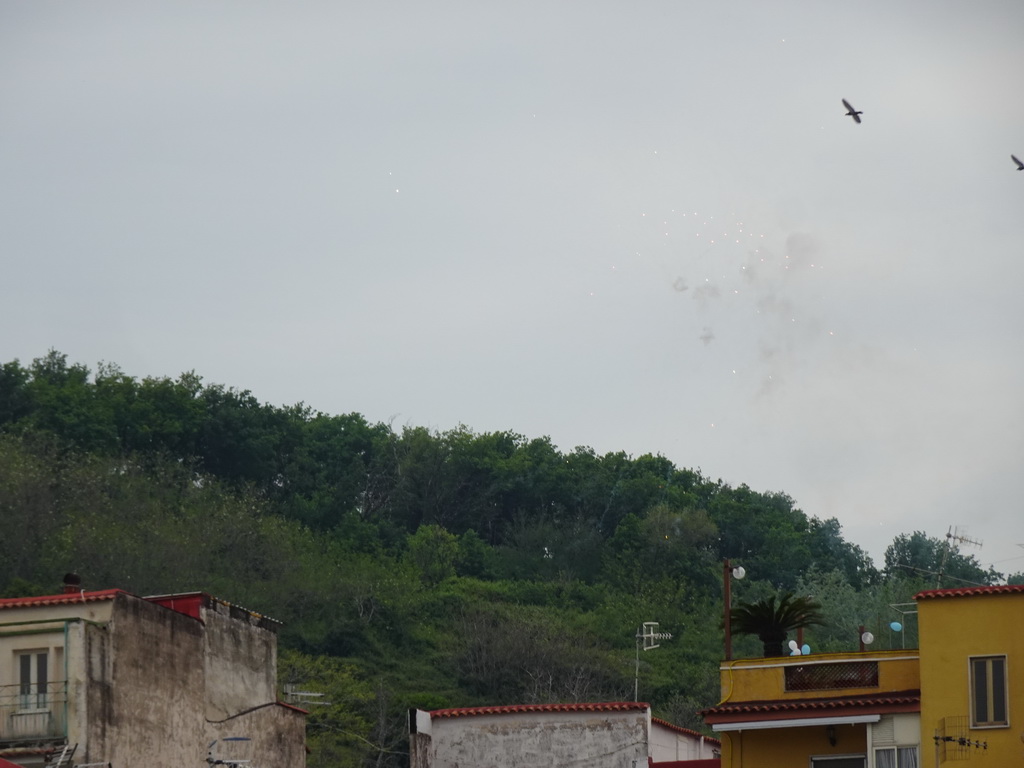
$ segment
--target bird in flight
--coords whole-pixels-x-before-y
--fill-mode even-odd
[[[1024,171],[1024,163],[1018,158],[1015,155],[1011,154],[1011,158],[1017,166],[1017,171]]]
[[[861,119],[860,116],[863,112],[855,110],[851,104],[845,99],[842,99],[842,103],[847,110],[846,115],[851,116],[856,123],[861,123]]]

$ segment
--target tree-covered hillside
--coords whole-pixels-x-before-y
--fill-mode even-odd
[[[858,546],[844,540],[839,522],[808,517],[783,493],[731,487],[656,455],[598,454],[583,446],[564,453],[547,440],[506,432],[478,434],[466,426],[438,433],[419,427],[371,424],[358,414],[336,415],[259,403],[249,392],[204,383],[199,375],[136,379],[107,364],[93,372],[53,351],[26,366],[15,360],[0,367],[0,594],[53,593],[63,572],[77,571],[88,588],[121,587],[141,595],[201,589],[282,620],[280,681],[326,694],[310,715],[311,766],[405,765],[407,708],[634,698],[634,688],[664,719],[702,730],[697,710],[717,702],[721,634],[723,558],[743,564],[749,577],[733,589],[737,599],[755,600],[783,590],[816,597],[827,621],[805,635],[816,651],[856,648],[858,625],[871,626],[883,644],[914,643],[912,621],[905,637],[886,634],[894,609],[942,572],[945,578],[990,583],[1002,577],[919,531],[896,539],[880,572]],[[674,636],[652,653],[637,653],[635,632],[647,620]],[[737,654],[759,655],[756,638],[737,639]]]

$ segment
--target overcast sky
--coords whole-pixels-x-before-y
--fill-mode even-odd
[[[920,530],[941,538],[952,526],[984,545],[962,550],[1005,572],[1024,570],[1024,301],[1024,180],[1009,155],[1024,157],[1024,4],[1020,0],[899,2],[445,2],[4,2],[0,7],[0,360],[29,362],[54,347],[78,363],[114,362],[132,376],[176,376],[187,369],[276,405],[303,403],[330,414],[359,412],[372,422],[549,436],[559,448],[658,454],[735,486],[788,493],[807,515],[840,520],[846,537],[877,561],[896,535]],[[864,113],[860,126],[844,114],[843,97]]]

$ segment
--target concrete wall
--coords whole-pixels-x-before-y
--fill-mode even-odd
[[[810,764],[810,756],[819,757],[865,756],[867,751],[866,725],[862,724],[844,724],[833,727],[836,738],[835,746],[829,743],[827,726],[791,727],[776,729],[760,729],[723,733],[722,768],[782,768],[788,766],[800,766],[804,768]]]
[[[722,663],[720,670],[722,702],[773,700],[813,699],[828,695],[852,695],[874,693],[881,691],[903,691],[921,688],[917,650],[895,650],[887,651],[812,654],[808,656],[747,659]],[[785,691],[785,667],[843,664],[854,664],[859,662],[875,662],[878,666],[878,687],[846,687],[827,692],[820,690],[798,691]]]
[[[209,724],[207,745],[217,739],[216,749],[221,758],[236,755],[252,760],[255,768],[302,768],[306,763],[305,742],[306,715],[300,709],[277,703],[257,707],[219,723]],[[251,740],[241,745],[235,745],[223,740],[241,736]]]
[[[4,608],[3,622],[30,622],[21,635],[0,636],[0,654],[37,647],[51,649],[63,668],[66,659],[68,690],[68,742],[78,745],[75,763],[109,762],[116,766],[205,766],[210,742],[227,737],[247,737],[253,763],[261,768],[303,768],[305,764],[305,717],[303,711],[276,702],[276,635],[271,621],[224,603],[207,598],[201,620],[121,591],[100,601],[69,605]],[[0,674],[10,676],[9,664],[0,663]],[[59,619],[55,625],[39,625],[37,621]],[[39,626],[53,626],[56,631],[38,632]]]
[[[205,757],[207,729],[204,714],[203,627],[200,622],[133,596],[123,595],[116,599],[112,616],[106,627],[90,627],[87,632],[86,657],[86,719],[87,737],[80,745],[79,762],[107,761],[120,766],[145,765],[201,765]]]
[[[200,612],[205,627],[203,655],[206,684],[205,712],[207,718],[214,721],[223,720],[251,707],[276,701],[277,638],[275,632],[262,625],[260,617],[221,601],[211,600]]]
[[[429,743],[422,732],[413,735],[413,742],[419,736],[419,748],[412,761],[414,768],[549,768],[568,765],[585,765],[589,768],[637,768],[646,766],[648,757],[647,739],[648,713],[641,711],[619,712],[575,712],[477,715],[469,717],[433,718],[430,723]]]
[[[652,722],[650,727],[649,744],[648,748],[652,760],[656,763],[713,758],[718,747],[718,743],[709,743],[707,739],[695,734],[690,734],[679,729],[663,725],[657,722]]]

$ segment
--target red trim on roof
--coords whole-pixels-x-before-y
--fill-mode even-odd
[[[885,714],[920,711],[920,690],[911,690],[899,692],[826,698],[755,701],[725,703],[699,712],[709,724],[716,724],[754,720],[767,721],[834,716],[854,712],[865,714]]]
[[[601,712],[624,711],[645,711],[649,708],[649,704],[642,702],[610,702],[606,703],[574,703],[509,705],[486,707],[441,709],[428,712],[432,718],[443,718],[490,715],[559,712]]]
[[[121,594],[131,594],[119,589],[109,589],[100,591],[65,593],[47,596],[36,597],[0,598],[0,610],[7,608],[38,607],[44,606],[63,605],[110,600]]]
[[[21,766],[6,760],[0,757],[0,768],[21,768]]]
[[[988,586],[962,587],[921,591],[914,596],[914,600],[925,599],[1006,594],[1024,594],[1024,585],[996,585]]]
[[[164,607],[201,621],[201,608],[210,601],[210,597],[204,593],[196,592],[195,593],[177,594],[146,597],[147,601]]]
[[[656,723],[673,731],[681,733],[695,738],[702,739],[712,744],[720,745],[721,743],[719,739],[715,737],[706,735],[694,730],[673,724],[660,718],[651,716],[652,722]]]

